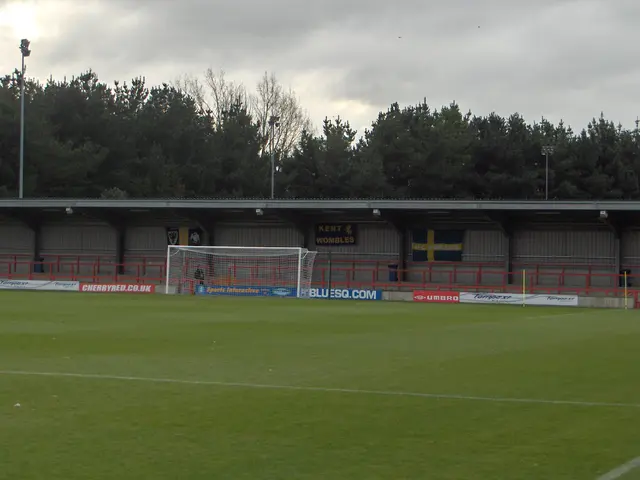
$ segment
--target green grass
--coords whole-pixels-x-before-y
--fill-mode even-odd
[[[300,479],[427,479],[431,480],[494,479],[592,479],[640,455],[640,407],[523,403],[333,391],[258,388],[238,385],[184,384],[121,379],[0,374],[0,479],[183,479],[187,480]],[[234,383],[472,396],[640,404],[640,313],[620,311],[367,302],[238,298],[201,298],[5,292],[0,293],[0,371],[55,372]]]

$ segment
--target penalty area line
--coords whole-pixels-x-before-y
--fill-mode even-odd
[[[528,398],[482,396],[396,391],[357,389],[330,387],[321,387],[269,384],[232,382],[162,378],[82,373],[0,370],[0,375],[9,376],[32,376],[120,381],[193,385],[226,387],[233,388],[282,390],[366,395],[375,396],[389,396],[468,401],[477,401],[495,403],[510,403],[591,407],[640,408],[640,403],[625,403],[567,400],[538,399]]]
[[[636,457],[628,462],[619,466],[607,473],[597,478],[597,480],[615,480],[619,479],[628,473],[640,467],[640,457]]]

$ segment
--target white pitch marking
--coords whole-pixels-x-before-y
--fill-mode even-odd
[[[565,317],[576,316],[581,315],[582,316],[586,315],[592,312],[581,312],[577,313],[555,314],[542,315],[534,316],[523,317],[527,320],[542,319],[561,318]]]
[[[508,403],[562,405],[589,407],[640,408],[640,403],[628,403],[541,399],[480,396],[394,391],[374,390],[339,388],[266,384],[196,380],[187,380],[167,378],[159,378],[77,373],[21,371],[4,370],[0,371],[0,375],[61,377],[105,380],[159,383],[229,387],[252,389],[264,389],[317,392],[407,397],[450,400],[473,401],[480,401],[496,403]]]
[[[636,457],[628,462],[619,466],[607,473],[597,478],[597,480],[615,480],[620,478],[639,467],[640,467],[640,457]]]

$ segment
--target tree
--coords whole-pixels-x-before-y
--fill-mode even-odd
[[[215,136],[216,154],[220,167],[216,176],[220,186],[216,190],[219,195],[238,197],[268,197],[270,190],[269,163],[260,154],[260,138],[258,132],[258,128],[245,105],[241,104],[231,105],[230,110],[224,114],[222,123]]]
[[[318,144],[320,148],[318,175],[316,181],[320,196],[327,198],[343,198],[351,196],[350,186],[354,169],[354,157],[355,153],[353,146],[356,134],[348,122],[344,122],[339,117],[333,121],[325,118],[323,125],[323,136]]]
[[[265,197],[270,195],[270,116],[280,117],[274,140],[277,155],[276,192],[279,197],[357,198],[544,198],[546,177],[543,145],[555,145],[549,167],[549,193],[551,199],[640,199],[640,129],[626,130],[600,116],[576,133],[561,122],[557,126],[546,120],[529,124],[517,113],[504,118],[494,113],[483,116],[463,114],[456,102],[436,110],[425,101],[404,108],[395,103],[379,115],[359,140],[347,120],[325,118],[320,134],[315,134],[294,92],[285,90],[273,75],[265,74],[252,95],[240,84],[227,80],[223,72],[207,71],[203,84],[192,77],[184,77],[178,85],[147,86],[144,77],[108,86],[92,70],[67,80],[41,83],[25,78],[25,192],[27,196],[115,198],[164,197]],[[0,77],[0,198],[18,195],[20,119],[20,71]]]
[[[286,157],[282,164],[281,179],[279,183],[285,185],[279,190],[282,195],[292,197],[357,198],[384,196],[384,180],[381,163],[366,157],[360,150],[362,144],[355,145],[356,132],[348,123],[339,118],[332,120],[324,118],[322,135],[316,136],[304,130],[302,136],[292,155]]]
[[[473,149],[475,159],[474,174],[474,180],[469,186],[474,197],[485,196],[487,192],[491,192],[491,197],[500,198],[534,198],[538,189],[538,162],[527,165],[527,158],[538,158],[541,146],[532,144],[531,136],[528,127],[520,115],[515,114],[506,119],[492,113],[487,117],[475,117],[472,121],[472,127],[476,134]],[[544,179],[544,170],[540,178]]]
[[[224,70],[220,70],[215,73],[210,67],[204,74],[204,82],[202,82],[195,77],[186,75],[176,81],[176,87],[192,97],[202,111],[212,116],[215,125],[221,125],[225,115],[238,105],[249,106],[249,97],[245,87],[241,84],[227,79]]]
[[[303,110],[294,91],[285,89],[278,81],[275,75],[266,72],[256,86],[256,92],[250,96],[251,102],[251,110],[255,119],[258,123],[260,135],[263,140],[261,148],[262,152],[267,152],[273,139],[274,150],[279,155],[290,153],[294,147],[301,139],[303,132],[312,131],[312,126],[308,114]],[[272,116],[278,117],[278,128],[274,130],[274,135],[272,140],[269,121]]]
[[[334,121],[325,118],[323,125],[323,135],[317,137],[307,131],[303,131],[301,139],[293,153],[282,162],[282,168],[280,176],[285,184],[284,192],[287,196],[296,197],[319,197],[332,198],[348,197],[350,188],[351,176],[353,172],[355,151],[353,145],[356,133],[350,126],[348,122],[344,122],[339,118]]]
[[[8,75],[0,78],[0,197],[5,197],[10,196],[14,191],[17,196],[17,178],[19,138],[19,124],[17,120],[19,115],[18,93],[19,89],[17,85],[18,79],[14,76]]]
[[[278,117],[278,127],[274,132],[273,145],[278,157],[291,153],[295,145],[300,141],[303,131],[312,131],[312,125],[309,117],[302,107],[294,91],[285,89],[279,82],[274,74],[265,73],[258,82],[254,92],[249,93],[243,84],[227,79],[224,70],[213,71],[210,67],[205,73],[202,81],[195,77],[187,75],[181,77],[175,83],[175,87],[193,98],[201,111],[212,116],[215,125],[221,125],[224,116],[232,107],[240,105],[244,106],[258,126],[261,139],[261,154],[270,153],[271,140],[271,130],[269,122],[272,116]]]
[[[386,194],[397,197],[468,197],[468,182],[464,180],[464,172],[471,168],[472,159],[470,147],[472,138],[468,116],[463,116],[455,103],[438,111],[433,111],[426,102],[401,109],[398,104],[392,104],[388,111],[380,114],[370,130],[366,131],[361,149],[363,155],[380,163],[386,182]]]

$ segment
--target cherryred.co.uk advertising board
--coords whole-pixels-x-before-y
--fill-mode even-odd
[[[80,292],[95,293],[123,293],[146,294],[151,294],[155,293],[155,285],[127,284],[88,284],[84,283],[80,285]]]
[[[460,303],[460,296],[459,292],[435,291],[430,291],[421,290],[413,292],[413,302],[434,303]]]

